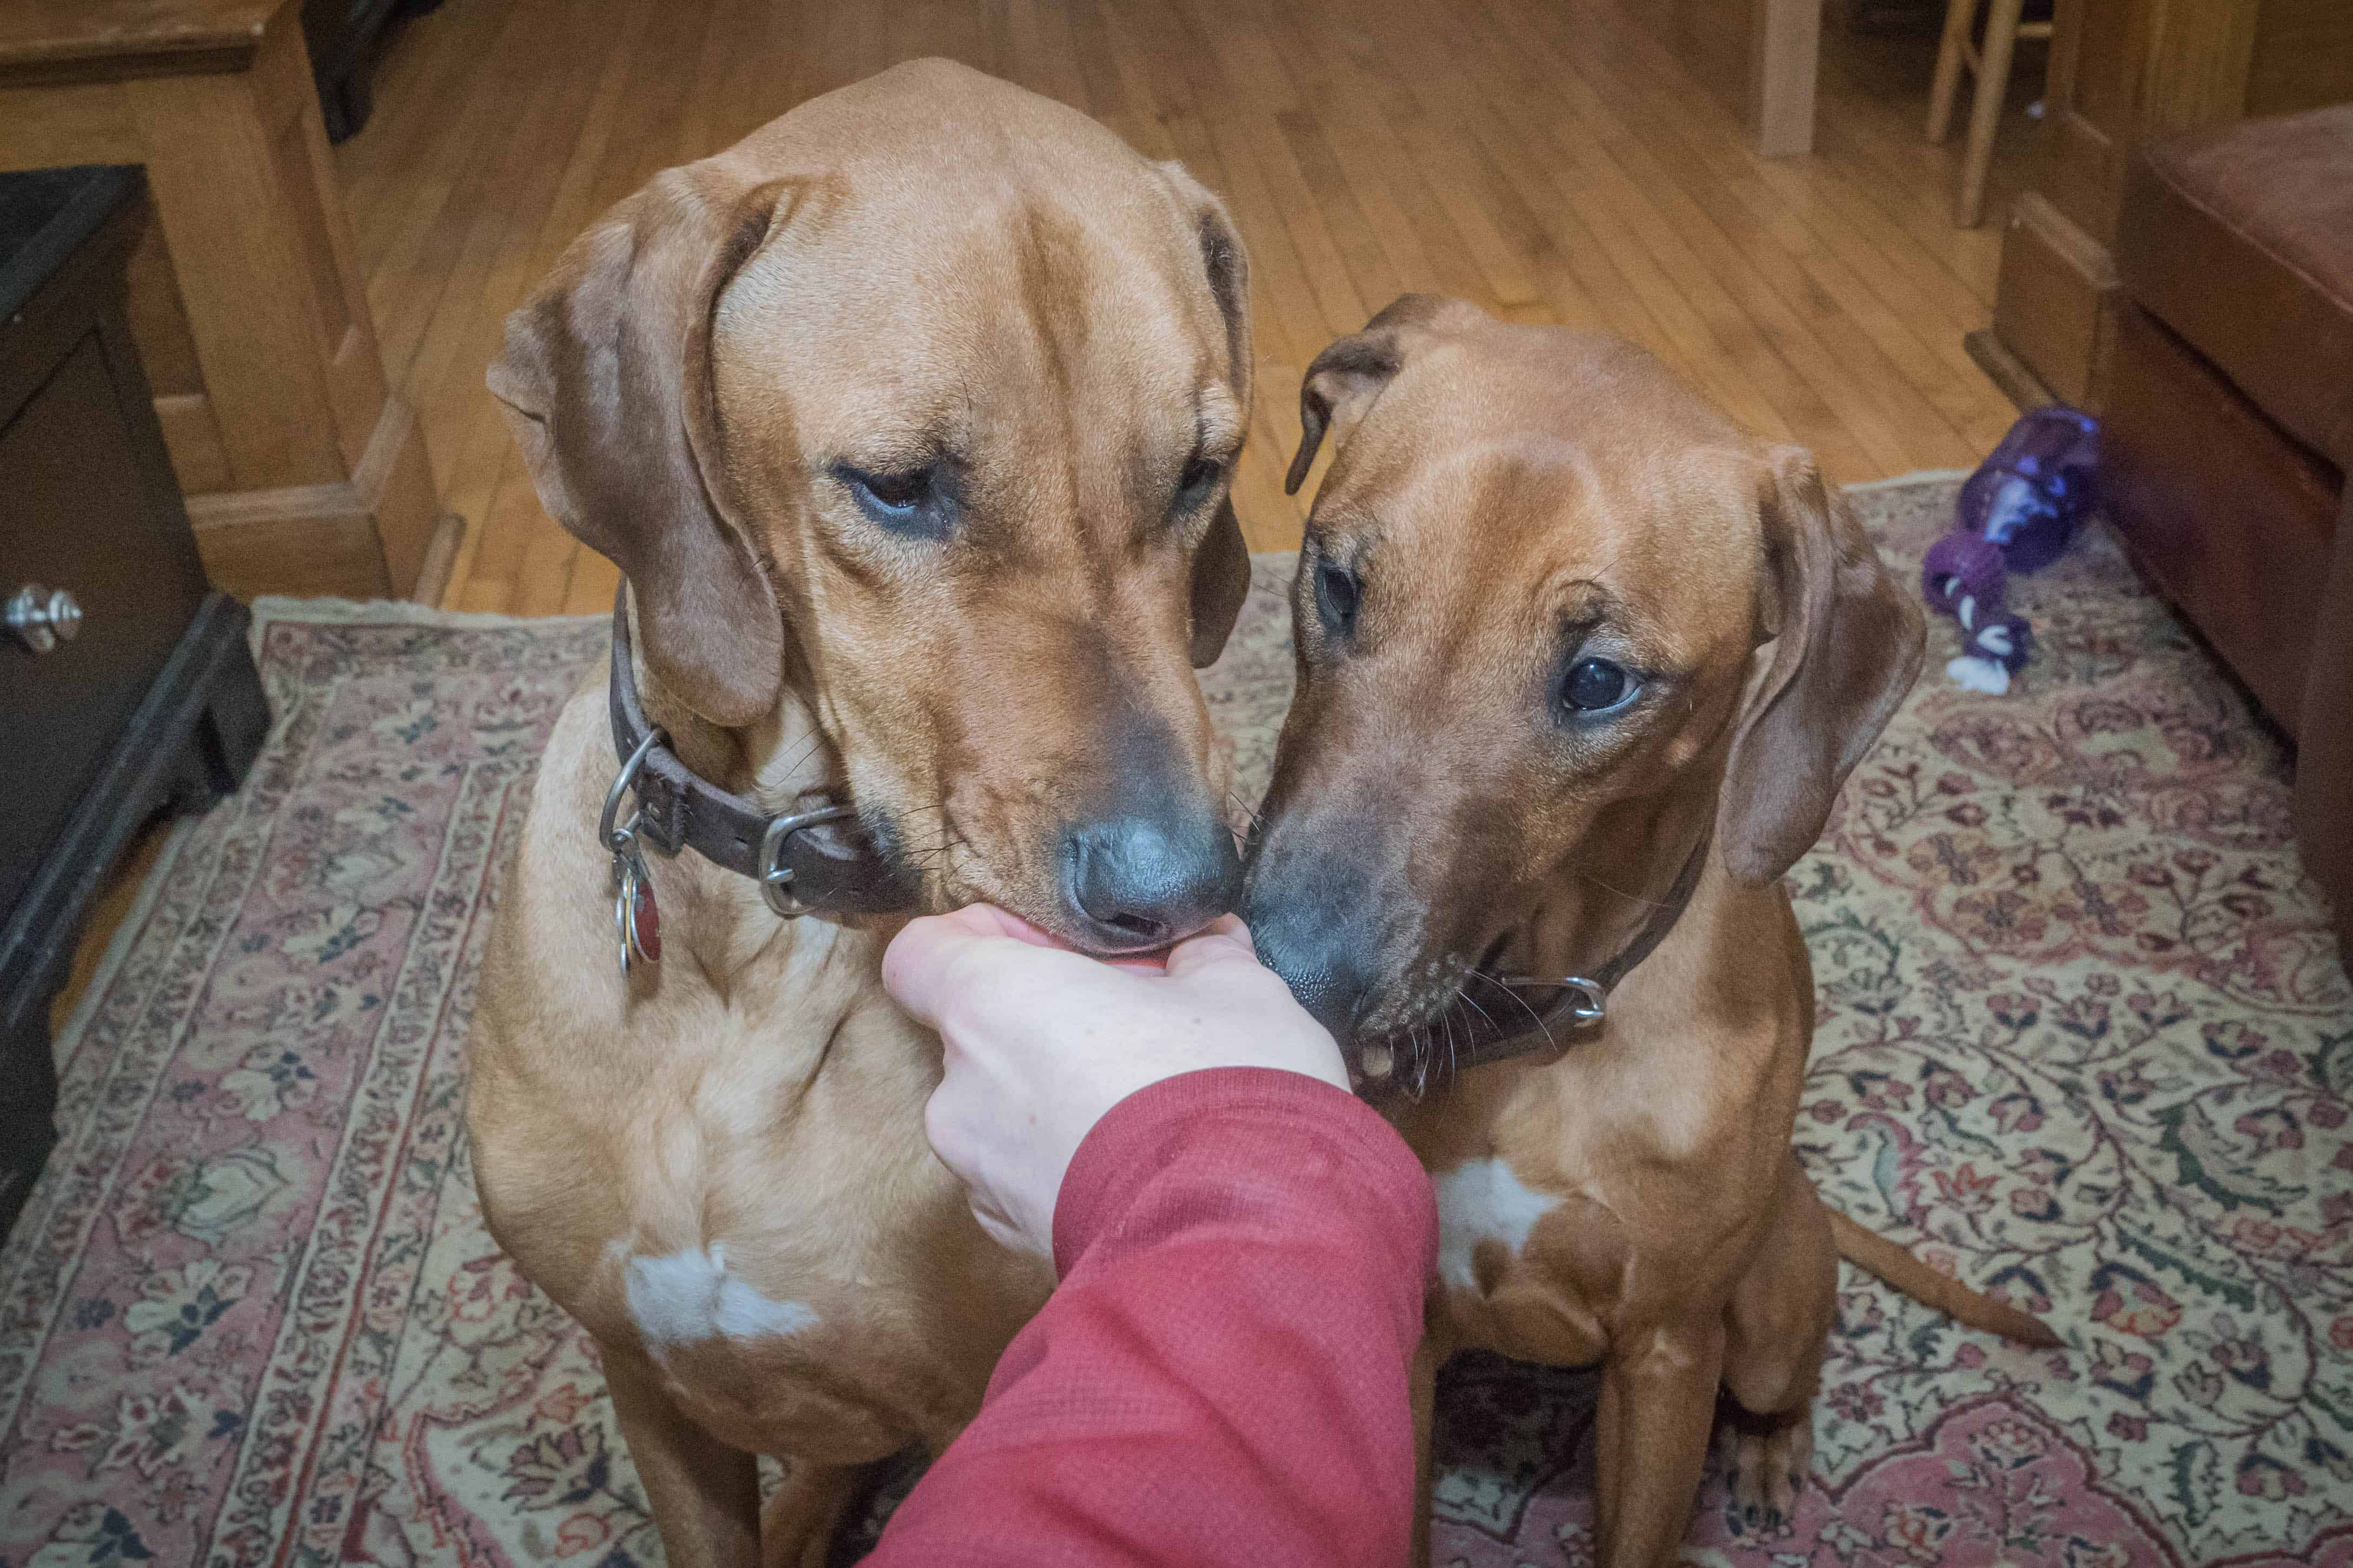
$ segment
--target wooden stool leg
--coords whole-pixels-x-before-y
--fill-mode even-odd
[[[1964,160],[1962,185],[1956,211],[1956,226],[1975,228],[1981,219],[1985,186],[2009,80],[2023,0],[1989,0]]]
[[[1947,0],[1947,6],[1934,78],[1926,128],[1926,139],[1932,143],[1942,143],[1949,133],[1951,119],[1966,54],[1969,26],[1973,17],[1977,0]]]

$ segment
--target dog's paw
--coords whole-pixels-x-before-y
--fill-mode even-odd
[[[1726,1510],[1728,1527],[1735,1536],[1773,1535],[1786,1532],[1794,1521],[1798,1499],[1809,1474],[1813,1448],[1813,1424],[1810,1405],[1787,1421],[1768,1426],[1753,1419],[1725,1428],[1728,1498]]]

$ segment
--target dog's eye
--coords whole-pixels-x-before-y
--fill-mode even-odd
[[[1331,562],[1323,562],[1316,568],[1315,594],[1319,612],[1325,626],[1334,636],[1345,637],[1352,631],[1361,597],[1361,585],[1355,574]]]
[[[934,468],[929,466],[897,472],[874,473],[847,465],[837,465],[833,476],[848,489],[863,511],[886,526],[902,527],[915,521],[937,498],[938,489]]]
[[[1621,666],[1608,659],[1589,658],[1581,659],[1570,668],[1562,685],[1562,700],[1571,710],[1588,714],[1609,711],[1623,706],[1635,693],[1639,687],[1631,675]]]
[[[1223,473],[1223,465],[1216,459],[1198,455],[1188,460],[1179,478],[1175,505],[1176,511],[1188,511],[1198,505],[1215,486]]]

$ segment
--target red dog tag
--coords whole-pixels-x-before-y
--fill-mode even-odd
[[[634,895],[630,916],[630,939],[633,945],[648,962],[659,962],[661,951],[659,910],[649,880],[641,872],[634,880]]]
[[[615,913],[619,961],[625,977],[629,972],[634,960],[640,958],[651,963],[660,961],[659,916],[653,889],[642,862],[632,847],[616,852],[614,859]]]

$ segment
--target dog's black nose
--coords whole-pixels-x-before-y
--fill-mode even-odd
[[[1345,1045],[1376,989],[1375,964],[1378,949],[1376,905],[1360,879],[1320,867],[1293,880],[1265,877],[1263,865],[1253,877],[1241,910],[1261,961],[1282,978],[1299,1002],[1339,1041]]]
[[[1091,935],[1107,951],[1143,951],[1187,936],[1236,904],[1243,872],[1232,836],[1223,823],[1203,812],[1197,819],[1153,815],[1117,817],[1072,829],[1063,842],[1068,901]]]

